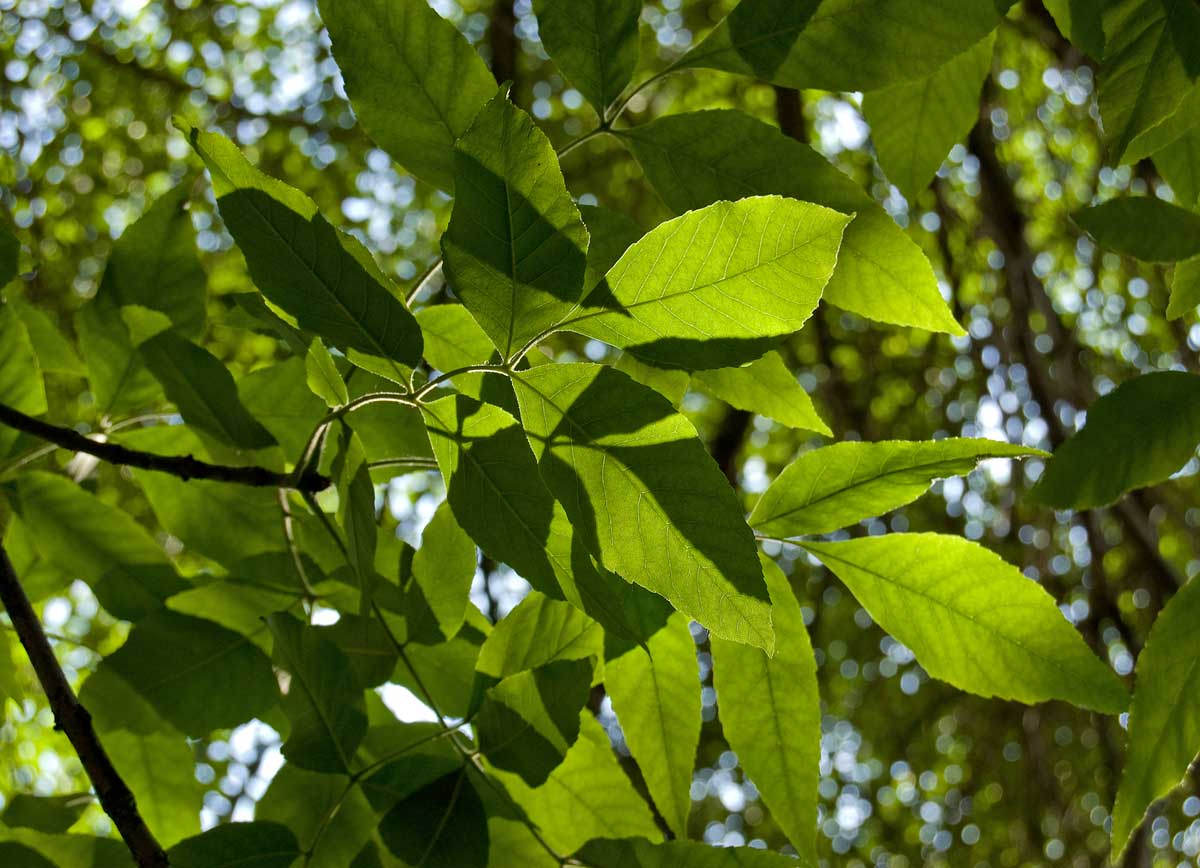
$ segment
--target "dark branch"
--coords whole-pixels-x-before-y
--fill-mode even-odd
[[[167,456],[133,450],[118,444],[96,441],[82,435],[72,429],[53,425],[31,417],[13,408],[0,404],[0,423],[50,442],[62,448],[88,454],[113,464],[163,472],[186,480],[203,479],[241,484],[256,487],[289,488],[311,492],[321,491],[330,484],[328,478],[314,472],[307,473],[298,480],[293,480],[290,475],[256,466],[237,466],[208,463],[190,456]]]
[[[103,810],[112,820],[138,865],[144,868],[166,868],[169,864],[167,856],[139,813],[134,796],[111,762],[93,728],[90,715],[78,700],[59,665],[49,642],[4,548],[0,545],[0,598],[25,649],[55,717],[55,728],[67,736],[91,781]]]

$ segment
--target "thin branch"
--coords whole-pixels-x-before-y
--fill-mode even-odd
[[[143,868],[166,868],[169,864],[166,854],[139,813],[134,796],[113,765],[93,728],[90,714],[78,700],[57,660],[29,599],[19,581],[7,552],[0,544],[0,598],[25,649],[46,695],[55,718],[55,729],[63,732],[74,748],[95,790],[102,808],[111,819],[128,847],[136,863]]]
[[[321,491],[330,484],[328,478],[316,473],[309,473],[297,480],[292,480],[291,475],[256,466],[236,466],[207,463],[190,456],[167,456],[135,450],[117,444],[93,440],[72,429],[53,425],[34,418],[6,405],[0,404],[0,423],[50,442],[61,448],[88,454],[113,464],[163,472],[185,480],[202,479],[242,484],[255,487],[294,488],[304,491]]]

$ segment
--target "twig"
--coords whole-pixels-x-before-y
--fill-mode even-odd
[[[207,463],[190,456],[167,456],[133,450],[118,444],[95,441],[69,428],[53,425],[34,418],[6,405],[0,404],[0,423],[50,442],[59,447],[88,454],[113,464],[168,473],[185,480],[202,479],[235,483],[256,487],[293,488],[303,491],[321,491],[330,484],[328,478],[316,473],[307,473],[300,479],[292,480],[291,475],[256,466],[236,466]]]
[[[55,717],[55,729],[63,732],[74,748],[95,790],[102,808],[112,820],[138,865],[144,868],[166,868],[169,864],[166,854],[139,813],[134,796],[109,759],[92,725],[90,714],[78,700],[59,664],[5,549],[0,544],[0,598],[25,649]]]

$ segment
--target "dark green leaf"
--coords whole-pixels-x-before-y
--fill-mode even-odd
[[[44,415],[48,409],[42,375],[34,348],[25,325],[12,305],[4,304],[0,306],[0,402],[28,415],[35,416]],[[0,458],[10,454],[20,434],[16,430],[0,424]]]
[[[346,868],[363,848],[378,824],[378,817],[360,788],[353,786],[347,776],[307,771],[289,763],[285,765],[273,779],[267,792],[256,805],[255,821],[267,821],[283,825],[292,831],[304,852],[311,853],[307,868]]]
[[[611,571],[663,596],[719,636],[771,649],[773,644],[766,590],[750,531],[729,485],[698,439],[691,423],[675,412],[665,398],[612,369],[596,365],[563,363],[533,368],[513,376],[522,416],[543,479],[562,505],[590,551]]]
[[[1200,201],[1200,129],[1193,127],[1173,142],[1155,153],[1153,159],[1154,165],[1170,186],[1179,204],[1187,208],[1195,208]]]
[[[12,828],[24,827],[51,834],[63,833],[76,823],[84,811],[94,800],[90,794],[83,793],[61,796],[42,797],[18,793],[11,797],[0,817],[0,823]]]
[[[1043,0],[1045,6],[1054,19],[1061,33],[1075,45],[1096,60],[1103,59],[1105,52],[1105,37],[1102,18],[1103,4],[1092,0]]]
[[[606,117],[607,107],[619,96],[631,79],[638,62],[638,24],[642,9],[641,0],[535,0],[534,7],[537,16],[539,36],[546,49],[569,81],[582,93],[602,118]]]
[[[1200,303],[1200,257],[1194,257],[1176,264],[1172,278],[1170,298],[1167,313],[1168,319],[1177,319],[1194,310]]]
[[[390,288],[357,241],[336,231],[317,211],[316,205],[306,195],[258,171],[226,137],[190,127],[185,131],[209,169],[222,218],[244,254],[254,282],[267,299],[295,318],[299,326],[321,335],[333,345],[410,366],[418,362],[422,349],[420,330],[412,316]]]
[[[599,840],[588,844],[580,853],[580,857],[595,868],[689,868],[792,868],[804,864],[784,855],[750,847],[711,846],[697,841],[676,840],[655,844],[645,840],[632,838],[624,840]]]
[[[124,731],[110,731],[102,734],[103,745],[119,774],[133,793],[140,814],[161,845],[167,847],[200,832],[199,814],[202,804],[204,788],[196,779],[193,750],[182,735],[170,728],[163,726],[147,734]]]
[[[55,864],[44,857],[38,851],[19,843],[8,841],[0,841],[0,863],[15,868],[58,868]]]
[[[19,258],[21,246],[18,240],[5,225],[0,224],[0,287],[10,282],[19,272]]]
[[[87,370],[71,343],[66,339],[45,311],[22,300],[10,297],[8,303],[24,323],[37,357],[40,368],[44,372],[83,377],[87,375]]]
[[[167,855],[172,868],[288,868],[301,854],[295,835],[286,826],[269,822],[234,822],[216,826],[201,834],[182,841],[171,848]]]
[[[579,210],[590,237],[586,258],[586,266],[583,286],[585,291],[584,298],[598,284],[626,250],[642,237],[643,231],[631,218],[619,212],[595,205],[580,205]]]
[[[332,640],[345,656],[354,670],[359,684],[365,688],[380,686],[392,678],[398,659],[398,652],[385,627],[378,618],[373,617],[342,613],[337,623],[330,626],[316,628],[318,632]]]
[[[874,320],[960,335],[964,333],[941,296],[933,269],[923,252],[866,192],[809,146],[782,134],[778,129],[737,111],[716,110],[668,116],[620,132],[660,196],[676,213],[699,208],[719,200],[772,193],[815,203],[855,216],[846,228],[834,270],[823,296],[825,301]]]
[[[974,694],[1032,703],[1058,699],[1108,714],[1118,714],[1126,709],[1129,699],[1119,677],[1093,654],[1044,589],[990,551],[965,539],[946,535],[896,533],[841,542],[806,542],[802,545],[822,560],[847,586],[875,621],[914,653],[918,662],[933,676]]]
[[[332,408],[346,404],[349,399],[346,385],[329,352],[319,340],[313,341],[307,353],[305,361],[306,369],[306,381],[311,391],[325,402],[327,406]]]
[[[821,206],[775,196],[764,196],[713,204],[661,224],[629,248],[579,310],[561,323],[563,327],[623,348],[642,360],[659,366],[699,369],[733,366],[758,358],[785,337],[799,330],[815,309],[836,262],[842,234],[850,218]]]
[[[349,661],[339,648],[317,629],[306,626],[290,615],[278,612],[267,619],[275,640],[275,660],[289,675],[282,705],[293,727],[282,748],[284,756],[299,767],[315,771],[334,773],[348,771],[351,760],[366,731],[367,723],[363,693]]]
[[[444,190],[453,191],[452,148],[486,102],[496,93],[496,83],[481,58],[451,23],[442,19],[424,0],[320,0],[321,17],[329,31],[333,47],[356,117],[375,142],[414,175]]]
[[[1059,508],[1085,509],[1114,503],[1125,492],[1162,482],[1188,462],[1200,441],[1200,376],[1170,371],[1137,376],[1096,401],[1088,411],[1086,426],[1058,448],[1030,496],[1042,503]]]
[[[412,565],[412,577],[420,597],[436,624],[442,638],[452,638],[461,627],[470,601],[470,589],[476,570],[476,548],[472,541],[458,524],[448,504],[442,503],[423,532],[421,546],[414,555]]]
[[[277,440],[284,454],[292,461],[300,454],[310,433],[324,414],[325,408],[322,401],[306,389],[306,374],[304,360],[293,358],[250,373],[237,382],[241,402]]]
[[[488,860],[488,838],[487,815],[474,785],[465,768],[437,780],[396,804],[380,822],[380,832],[389,850],[407,864],[427,868],[484,868]]]
[[[378,535],[374,485],[371,480],[362,444],[348,426],[342,425],[339,452],[334,468],[334,476],[339,495],[338,518],[345,535],[349,562],[357,577],[361,598],[361,615],[368,611],[375,581],[375,558]]]
[[[582,293],[588,233],[566,187],[551,143],[529,117],[502,94],[492,99],[455,146],[455,172],[457,197],[442,244],[447,278],[459,297],[506,359],[520,349],[525,343],[566,316],[578,302]]]
[[[784,469],[759,500],[750,516],[750,524],[760,533],[781,538],[830,532],[906,505],[924,493],[935,479],[969,473],[981,459],[1046,455],[1038,450],[992,440],[952,438],[936,441],[843,442],[805,453]]]
[[[1200,214],[1156,198],[1131,196],[1112,199],[1100,205],[1082,210],[1073,215],[1074,221],[1097,240],[1101,246],[1144,261],[1155,262],[1175,262],[1200,254]]]

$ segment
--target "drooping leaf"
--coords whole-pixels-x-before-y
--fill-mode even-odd
[[[380,831],[388,849],[407,864],[427,868],[483,868],[487,865],[488,849],[487,815],[473,782],[465,767],[437,780],[396,804],[380,822]]]
[[[47,412],[48,408],[42,376],[35,350],[25,326],[11,304],[0,305],[0,402],[27,415],[40,416]],[[0,457],[8,456],[21,433],[0,423]]]
[[[580,851],[580,857],[596,868],[702,868],[794,868],[798,864],[806,864],[784,855],[751,847],[712,846],[698,841],[674,840],[663,843],[652,843],[644,839],[631,838],[622,840],[599,840],[591,842]]]
[[[535,0],[534,7],[537,16],[539,36],[546,49],[572,85],[578,89],[604,119],[609,105],[619,96],[631,79],[638,62],[638,24],[642,9],[640,0]]]
[[[1125,162],[1127,150],[1136,137],[1161,124],[1177,110],[1200,71],[1200,10],[1195,4],[1160,0],[1116,0],[1105,4],[1103,18],[1106,46],[1098,87],[1099,106],[1111,157],[1115,162]]]
[[[535,460],[519,424],[506,411],[457,395],[422,405],[433,449],[447,486],[447,500],[458,523],[490,558],[509,565],[538,590],[553,597],[561,596],[554,564],[546,547],[556,503],[539,478]]]
[[[161,384],[168,399],[177,406],[185,421],[220,441],[240,449],[255,450],[275,445],[275,437],[240,403],[234,378],[225,365],[205,349],[187,340],[172,330],[166,330],[141,343],[137,348],[141,360]]]
[[[924,77],[866,94],[863,99],[863,115],[869,125],[878,160],[888,178],[911,203],[928,185],[952,147],[964,139],[979,116],[980,91],[990,69],[995,37],[991,34]]]
[[[744,0],[698,45],[679,61],[674,68],[709,68],[749,75],[785,87],[845,91],[867,91],[923,76],[971,46],[995,28],[1011,2],[989,0],[771,0]]]
[[[767,596],[751,533],[727,482],[696,436],[694,427],[659,395],[609,367],[563,363],[533,368],[513,376],[525,428],[543,479],[560,502],[586,546],[608,570],[661,595],[717,635],[771,649],[773,645]]]
[[[660,366],[702,369],[732,366],[758,358],[788,335],[798,331],[812,313],[833,270],[848,216],[823,207],[777,196],[763,196],[713,204],[661,224],[629,248],[580,308],[562,323],[562,327],[625,349],[645,362]]]
[[[413,557],[412,566],[412,578],[422,600],[443,638],[454,637],[463,623],[467,607],[470,603],[470,589],[476,570],[476,546],[457,522],[449,505],[443,502],[422,534],[422,544]],[[412,629],[411,621],[415,613],[410,612],[410,636]]]
[[[166,598],[190,586],[174,569],[163,552],[143,527],[127,514],[108,506],[63,476],[40,472],[29,472],[22,475],[18,483],[19,511],[40,552],[54,564],[74,577],[87,581],[103,606],[116,617],[134,621],[160,608]]]
[[[275,659],[290,675],[282,704],[292,724],[291,733],[281,748],[284,756],[297,766],[314,771],[334,773],[348,771],[351,760],[366,731],[367,723],[363,693],[349,661],[331,640],[287,614],[277,613],[267,619],[275,640]]]
[[[321,0],[319,6],[355,115],[372,139],[412,174],[446,191],[454,191],[452,152],[455,141],[465,132],[480,109],[496,93],[496,83],[479,55],[451,23],[441,18],[425,0]]]
[[[311,391],[325,402],[328,407],[338,407],[350,401],[346,385],[329,352],[319,340],[314,340],[305,357],[306,381]]]
[[[257,821],[253,822],[235,822],[218,825],[199,835],[183,840],[171,848],[167,854],[172,868],[288,868],[301,854],[295,835],[287,827],[277,823]]]
[[[701,691],[695,645],[685,617],[675,612],[663,628],[654,633],[644,645],[609,639],[606,650],[605,685],[629,748],[643,774],[650,794],[670,829],[682,839],[687,836],[687,820],[691,807],[690,791],[701,727]]]
[[[1105,37],[1102,18],[1103,4],[1087,0],[1044,0],[1044,5],[1054,19],[1061,33],[1068,38],[1070,42],[1096,60],[1103,59],[1105,52]]]
[[[1129,750],[1113,812],[1112,833],[1112,852],[1115,859],[1122,852],[1150,805],[1178,784],[1200,750],[1200,634],[1196,628],[1200,615],[1200,583],[1193,580],[1180,589],[1157,616],[1148,639],[1137,660],[1135,688],[1129,715]]]
[[[254,283],[268,300],[295,318],[299,326],[322,336],[334,346],[410,366],[420,359],[423,344],[417,322],[389,287],[360,244],[349,236],[343,236],[318,213],[315,203],[299,191],[261,172],[224,136],[187,127],[188,138],[209,169],[221,216],[245,257]]]
[[[590,692],[593,665],[588,660],[559,660],[505,678],[487,690],[480,708],[474,720],[480,750],[493,766],[517,773],[530,786],[540,786],[561,762],[578,737],[580,716]]]
[[[36,796],[20,792],[11,797],[0,816],[0,823],[11,828],[27,828],[51,834],[64,833],[77,822],[85,809],[94,802],[94,798],[87,792],[61,796]]]
[[[990,551],[966,539],[947,535],[895,533],[840,542],[804,542],[803,546],[823,561],[847,586],[875,621],[914,653],[918,662],[933,676],[971,693],[1033,703],[1057,699],[1112,715],[1124,711],[1129,699],[1119,677],[1093,654],[1044,589]]]
[[[103,745],[118,773],[133,793],[140,814],[161,845],[168,848],[181,840],[200,834],[199,816],[204,788],[196,779],[193,751],[181,734],[168,727],[144,733],[136,733],[120,730],[105,732],[101,735]]]
[[[1061,445],[1047,464],[1044,473],[1030,494],[1035,500],[1059,508],[1085,509],[1110,504],[1126,492],[1164,481],[1190,459],[1200,441],[1200,376],[1170,371],[1137,376],[1096,401],[1088,410],[1086,426]]]
[[[1116,198],[1073,214],[1073,220],[1103,247],[1148,262],[1173,262],[1200,255],[1200,214],[1156,198],[1141,196],[1129,196]]]
[[[604,634],[599,625],[576,607],[563,601],[551,599],[533,590],[511,611],[497,623],[480,650],[477,671],[496,678],[503,678],[559,660],[576,660],[602,656]]]
[[[777,352],[771,352],[746,366],[697,372],[692,379],[703,389],[731,406],[767,417],[789,427],[812,431],[831,437],[832,432],[818,414],[810,398]]]
[[[123,680],[154,708],[159,715],[189,737],[207,736],[212,730],[233,727],[265,714],[277,700],[276,683],[267,656],[245,636],[206,620],[163,610],[140,619],[122,647],[102,660],[100,667]]]
[[[560,766],[554,770],[544,784],[536,788],[529,787],[514,773],[499,770],[492,772],[516,804],[539,830],[544,840],[558,853],[573,853],[588,841],[597,838],[641,837],[656,841],[662,840],[649,808],[634,789],[611,749],[607,733],[591,715],[581,715],[579,737]]]
[[[551,143],[529,117],[502,94],[490,100],[455,146],[454,166],[457,196],[442,244],[447,280],[505,359],[521,348],[533,337],[562,319],[580,300],[589,235],[567,190]]]
[[[664,117],[617,133],[634,154],[658,193],[676,213],[699,208],[719,200],[766,194],[776,194],[815,203],[855,216],[846,228],[834,271],[823,295],[825,301],[873,320],[959,335],[964,334],[941,295],[933,268],[921,250],[869,194],[807,145],[781,133],[778,129],[735,110],[711,110]]]
[[[760,533],[781,538],[830,532],[906,505],[922,495],[937,478],[969,473],[980,460],[1045,455],[1039,450],[992,440],[953,438],[935,441],[843,442],[805,453],[785,468],[758,501],[748,521]]]
[[[1194,208],[1200,201],[1200,129],[1193,127],[1176,140],[1154,154],[1153,159],[1154,165],[1170,186],[1179,204],[1186,208]]]
[[[760,650],[714,638],[711,642],[713,676],[723,733],[748,777],[753,780],[772,815],[803,859],[815,863],[818,794],[821,754],[821,711],[815,659],[800,606],[781,568],[763,555],[764,575],[771,593],[773,621],[777,639],[777,653],[771,658]]]
[[[1178,319],[1194,309],[1200,302],[1200,257],[1194,257],[1177,263],[1172,277],[1170,297],[1167,312],[1168,319]]]

